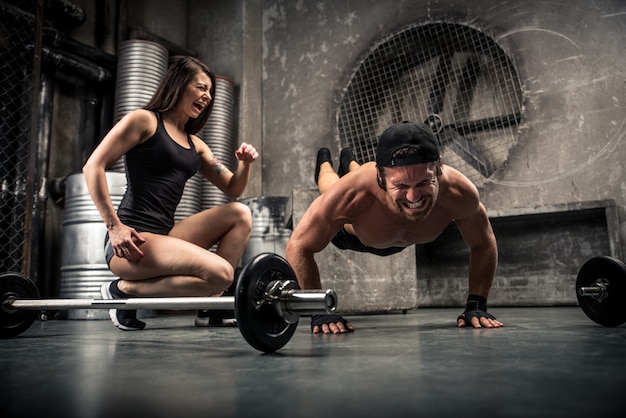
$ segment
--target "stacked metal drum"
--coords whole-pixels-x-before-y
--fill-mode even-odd
[[[235,136],[235,121],[234,117],[235,111],[235,87],[233,81],[226,77],[217,75],[216,78],[216,89],[213,107],[211,115],[200,133],[200,135],[207,144],[214,154],[225,166],[234,171],[237,167],[234,155],[236,149]],[[203,179],[202,187],[203,189],[201,203],[202,209],[206,209],[230,202],[232,200],[211,183]]]
[[[120,43],[118,50],[118,59],[114,109],[114,123],[116,123],[130,111],[141,108],[149,102],[166,73],[169,65],[169,53],[167,49],[158,43],[141,40],[130,40]],[[109,171],[124,172],[124,159],[122,157]]]
[[[211,115],[204,126],[198,134],[210,148],[218,160],[232,170],[236,169],[234,154],[236,146],[234,139],[234,121],[235,93],[234,84],[229,78],[217,75],[216,80],[216,88]],[[177,222],[197,212],[224,204],[233,200],[198,173],[188,180],[180,202],[175,214],[175,218]]]
[[[107,230],[99,213],[92,200],[82,173],[67,176],[65,188],[65,204],[63,221],[60,291],[60,298],[100,298],[99,291],[101,284],[116,279],[109,270],[104,257],[104,241]],[[124,173],[107,172],[107,181],[112,202],[115,208],[119,206],[126,188],[126,179]],[[75,309],[67,311],[69,319],[108,319],[108,312],[102,310]]]
[[[66,183],[66,201],[63,224],[63,238],[60,292],[61,298],[100,298],[99,289],[102,283],[110,281],[116,278],[109,270],[105,262],[103,246],[106,228],[90,196],[82,172],[68,177]],[[145,106],[156,91],[167,70],[169,63],[169,53],[166,48],[156,43],[142,40],[130,40],[121,43],[118,50],[118,60],[114,110],[114,124],[129,112]],[[107,171],[107,180],[111,197],[115,208],[119,205],[126,188],[126,178],[123,157]],[[67,313],[71,319],[102,319],[109,318],[107,312],[103,310],[71,310]],[[140,316],[150,316],[151,312],[140,312]]]
[[[288,213],[288,197],[263,196],[244,199],[241,202],[245,204],[250,208],[252,216],[252,224],[251,235],[241,261],[242,265],[246,264],[256,255],[266,252],[270,252],[285,257],[286,245],[291,235],[291,229],[287,228],[287,224],[290,218],[290,213]]]

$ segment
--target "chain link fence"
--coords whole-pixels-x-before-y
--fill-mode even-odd
[[[0,272],[11,271],[29,274],[29,271],[23,271],[25,254],[24,247],[30,245],[25,236],[27,203],[33,200],[27,198],[28,182],[34,180],[28,178],[29,150],[31,127],[31,108],[33,91],[32,78],[35,38],[34,23],[28,19],[20,17],[11,6],[2,2],[0,6]]]

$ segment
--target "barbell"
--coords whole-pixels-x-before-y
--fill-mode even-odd
[[[264,352],[273,352],[283,347],[291,338],[295,332],[300,316],[335,312],[338,298],[333,290],[301,290],[297,283],[295,274],[286,260],[277,254],[263,253],[252,258],[243,268],[238,278],[235,290],[235,296],[207,297],[140,298],[118,299],[41,299],[36,285],[26,276],[12,272],[0,274],[0,338],[9,338],[17,336],[30,328],[41,310],[94,309],[120,309],[125,310],[142,309],[182,310],[193,309],[228,310],[234,310],[240,332],[246,341],[257,350]]]
[[[291,338],[295,332],[300,316],[335,312],[337,303],[337,296],[333,290],[299,290],[294,272],[285,259],[273,253],[264,253],[253,258],[242,270],[238,279],[234,296],[216,297],[137,298],[105,300],[77,299],[41,299],[36,285],[27,277],[17,273],[0,273],[0,338],[15,337],[28,329],[38,316],[37,311],[48,310],[81,309],[171,309],[175,310],[196,309],[229,310],[234,310],[241,334],[250,345],[259,351],[272,352],[282,348]],[[592,321],[607,327],[618,326],[626,322],[626,265],[616,258],[604,256],[590,258],[579,270],[576,280],[576,296],[583,311]]]
[[[618,326],[626,322],[626,265],[621,261],[615,258],[607,256],[596,256],[584,263],[578,273],[576,281],[576,294],[580,307],[589,318],[598,324],[609,327]]]

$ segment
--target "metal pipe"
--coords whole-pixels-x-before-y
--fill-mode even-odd
[[[190,56],[197,57],[197,53],[194,51],[185,48],[159,36],[145,30],[145,29],[138,27],[130,27],[128,39],[137,39],[155,42],[165,47],[170,53],[170,55],[175,55]]]
[[[79,131],[82,139],[80,142],[79,154],[75,160],[82,166],[86,161],[98,144],[100,138],[98,125],[100,117],[99,116],[101,105],[101,95],[97,93],[91,84],[86,84],[83,100],[83,105],[81,109],[81,115]]]
[[[45,10],[46,18],[50,20],[60,27],[67,28],[74,28],[78,27],[84,23],[86,19],[86,13],[82,8],[71,2],[66,0],[47,0]]]
[[[45,28],[41,27],[41,41],[44,45],[65,51],[105,67],[109,71],[114,72],[117,64],[117,57],[92,46],[82,43],[72,38],[65,36],[60,32],[53,28],[47,27]],[[32,26],[37,21],[35,16],[16,7],[1,2],[0,5],[0,15],[7,15],[13,20],[18,21],[25,26]]]
[[[45,219],[47,198],[46,187],[46,181],[48,174],[52,117],[52,110],[54,87],[54,80],[43,72],[41,74],[41,84],[38,101],[39,109],[37,131],[37,154],[28,158],[36,158],[36,163],[34,177],[29,180],[34,182],[34,200],[33,204],[31,246],[33,247],[31,254],[31,279],[36,283],[42,283],[39,279],[39,272],[40,254],[43,254],[44,240],[42,239],[45,225]]]
[[[43,28],[43,41],[46,46],[61,50],[86,59],[96,64],[103,66],[109,71],[114,72],[116,68],[117,60],[116,56],[105,52],[99,49],[90,46],[69,37],[64,36],[56,30],[51,28]]]
[[[111,72],[99,66],[86,62],[82,62],[62,53],[43,47],[42,52],[45,64],[52,65],[55,69],[66,70],[76,74],[90,81],[101,83],[110,81],[113,77]]]

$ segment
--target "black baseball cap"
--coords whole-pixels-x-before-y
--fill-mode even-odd
[[[438,160],[440,156],[438,141],[431,129],[425,124],[406,121],[388,127],[382,134],[379,139],[376,154],[376,164],[381,167],[403,166],[431,162]],[[393,155],[396,151],[405,148],[414,148],[418,153],[409,157],[394,158]]]

